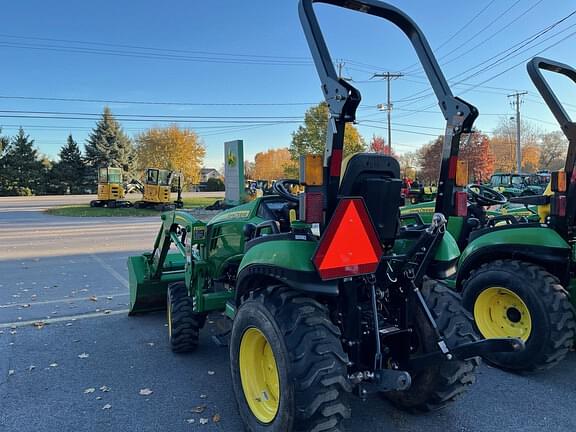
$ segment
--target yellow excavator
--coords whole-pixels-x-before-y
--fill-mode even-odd
[[[143,195],[142,199],[134,203],[134,208],[148,208],[163,211],[172,210],[183,207],[182,194],[182,176],[179,172],[163,169],[149,168],[145,170],[144,182],[134,181],[133,182]],[[171,202],[171,190],[176,180],[177,197],[176,201]]]
[[[98,170],[98,188],[97,199],[90,202],[90,207],[106,207],[110,208],[123,207],[131,207],[132,205],[131,201],[124,200],[125,192],[122,180],[122,169],[113,167],[100,167]]]

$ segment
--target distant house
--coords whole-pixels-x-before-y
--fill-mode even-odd
[[[201,184],[205,184],[210,178],[222,178],[222,176],[216,169],[210,168],[202,168],[200,172],[200,182]]]

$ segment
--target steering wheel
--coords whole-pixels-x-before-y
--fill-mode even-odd
[[[290,192],[289,185],[300,185],[299,181],[295,179],[279,179],[274,183],[272,188],[275,193],[290,202],[296,203],[300,202],[298,196]]]
[[[469,184],[466,188],[468,195],[472,198],[471,200],[482,206],[500,205],[504,204],[508,201],[506,197],[502,194],[494,190],[487,186],[474,184]]]

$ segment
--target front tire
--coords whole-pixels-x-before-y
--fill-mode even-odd
[[[435,365],[415,371],[407,370],[412,375],[412,384],[408,390],[389,392],[384,394],[394,405],[412,412],[427,412],[439,409],[455,399],[466,391],[468,386],[475,382],[475,372],[480,362],[478,358],[466,360],[445,360]],[[479,340],[474,330],[471,315],[462,307],[459,295],[442,284],[429,278],[423,283],[422,294],[448,347],[452,347]],[[415,354],[424,354],[437,351],[438,347],[435,334],[421,307],[417,307],[416,311],[415,340]]]
[[[342,419],[349,417],[350,411],[342,396],[352,389],[347,379],[347,357],[342,348],[339,329],[330,321],[327,309],[316,301],[279,285],[252,294],[240,306],[233,323],[230,346],[230,363],[233,385],[240,414],[248,431],[254,432],[325,431],[339,431]]]
[[[490,363],[505,370],[530,372],[549,369],[561,361],[573,346],[576,326],[574,312],[567,293],[555,277],[539,266],[516,260],[498,260],[493,262],[485,263],[466,280],[463,287],[463,305],[474,314],[476,325],[482,335],[487,338],[504,337],[517,337],[525,341],[525,348],[522,352],[506,353],[494,353],[484,357]]]
[[[169,285],[167,291],[167,316],[169,339],[170,345],[173,352],[178,353],[192,352],[197,348],[199,341],[199,332],[205,322],[205,315],[195,313],[193,310],[193,300],[188,294],[186,286],[184,282],[177,282]]]

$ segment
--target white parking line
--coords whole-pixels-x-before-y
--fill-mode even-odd
[[[46,319],[38,319],[26,321],[20,321],[8,323],[0,323],[0,329],[5,328],[15,328],[33,325],[34,323],[41,322],[45,325],[55,323],[67,321],[74,321],[93,318],[126,314],[130,311],[127,309],[120,309],[122,310],[117,310],[97,312],[59,317]]]
[[[129,287],[129,284],[127,279],[108,264],[101,259],[101,258],[94,254],[90,254],[91,257],[97,262],[113,277],[123,285],[127,288]]]

